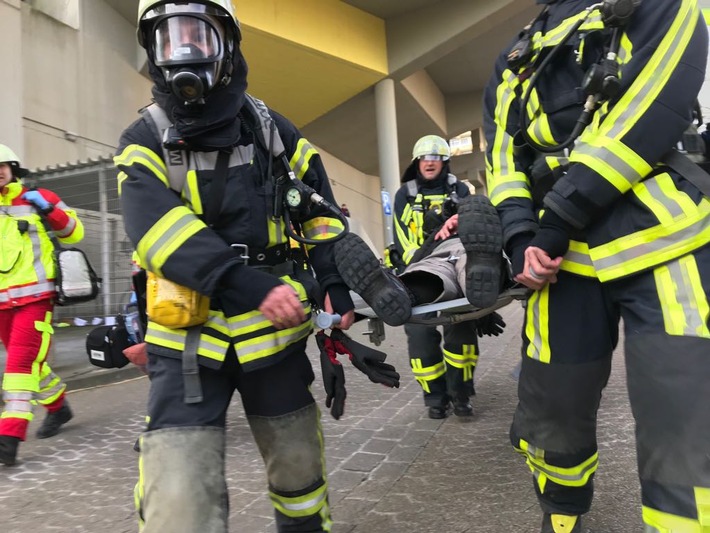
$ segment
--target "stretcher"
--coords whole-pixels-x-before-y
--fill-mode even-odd
[[[477,319],[487,315],[517,300],[525,300],[531,291],[526,287],[519,285],[515,285],[500,293],[495,304],[486,308],[477,308],[471,305],[465,297],[453,300],[422,305],[414,307],[410,318],[406,323],[436,326],[456,324]],[[359,295],[351,291],[351,296],[355,305],[355,313],[358,318],[367,320],[368,329],[365,333],[374,345],[379,346],[385,338],[385,330],[384,323],[362,299]],[[316,318],[317,325],[325,330],[341,317],[337,315],[329,315],[321,312]]]

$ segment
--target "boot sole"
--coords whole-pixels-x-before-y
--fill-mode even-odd
[[[357,234],[349,233],[334,244],[334,252],[336,264],[341,276],[350,289],[360,295],[363,299],[384,322],[391,326],[401,326],[411,317],[411,302],[404,288],[400,290],[392,286],[393,281],[388,278],[379,262],[365,242]]]
[[[501,285],[501,274],[503,262],[502,247],[502,228],[498,213],[487,197],[480,195],[474,195],[463,200],[458,209],[459,218],[458,233],[467,255],[466,278],[466,297],[472,305],[479,308],[491,307],[497,300]]]

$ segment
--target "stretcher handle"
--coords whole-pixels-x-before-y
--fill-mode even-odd
[[[324,312],[318,312],[315,317],[315,323],[318,328],[323,329],[327,329],[331,328],[336,325],[340,324],[342,317],[338,314],[332,314]]]

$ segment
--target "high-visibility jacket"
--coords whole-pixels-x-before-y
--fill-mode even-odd
[[[15,181],[0,189],[0,310],[24,305],[33,301],[52,298],[55,294],[56,267],[53,254],[54,246],[49,237],[36,208],[20,197],[30,189]],[[84,228],[76,213],[65,204],[54,192],[44,189],[37,189],[40,194],[55,207],[46,217],[47,221],[60,242],[70,244],[78,242],[83,238]]]
[[[427,236],[424,231],[424,222],[427,212],[431,209],[441,210],[444,203],[454,191],[458,197],[462,198],[470,194],[469,188],[451,174],[444,172],[434,180],[428,181],[419,178],[415,178],[417,161],[415,160],[405,172],[404,177],[407,181],[398,190],[395,195],[394,210],[394,244],[405,265],[410,263],[414,254],[422,245]]]
[[[602,106],[568,153],[534,157],[558,176],[551,190],[546,190],[541,201],[534,199],[537,184],[532,176],[530,154],[515,144],[522,111],[529,117],[528,135],[547,147],[563,141],[572,131],[583,107],[582,79],[589,67],[603,57],[612,32],[603,25],[600,12],[596,9],[543,72],[530,97],[527,110],[520,110],[521,97],[528,87],[533,70],[567,32],[594,0],[566,0],[549,4],[549,12],[530,28],[534,56],[528,64],[513,70],[505,60],[510,47],[502,52],[484,96],[487,176],[489,194],[502,219],[506,244],[516,235],[536,232],[540,209],[550,209],[576,229],[561,269],[607,282],[648,269],[688,253],[710,242],[710,201],[681,176],[658,162],[677,144],[690,124],[696,96],[704,80],[707,50],[707,30],[695,0],[643,0],[623,30],[619,55],[621,91]]]
[[[234,244],[248,245],[250,257],[274,247],[289,247],[283,219],[273,219],[273,187],[266,175],[270,155],[254,139],[253,128],[243,123],[241,138],[231,154],[220,213],[216,223],[208,227],[204,221],[204,214],[211,202],[210,190],[218,152],[181,152],[189,158],[186,178],[180,195],[171,190],[162,145],[143,116],[123,132],[114,162],[119,170],[119,189],[126,230],[136,249],[142,267],[174,282],[212,297],[208,321],[202,326],[197,351],[199,364],[218,369],[231,345],[234,349],[245,372],[276,362],[309,335],[313,327],[310,320],[296,327],[278,330],[256,309],[271,289],[282,282],[290,284],[298,293],[308,316],[311,310],[305,290],[301,283],[290,276],[275,277],[245,265],[239,257],[242,249],[230,247]],[[335,201],[318,152],[287,119],[270,110],[283,142],[294,173],[333,205]],[[345,286],[335,266],[331,245],[325,244],[309,249],[309,260],[317,275],[320,287],[337,301],[336,293],[345,295],[352,308]],[[149,320],[145,339],[155,353],[177,357],[184,351],[187,331],[183,329],[170,329]],[[319,240],[333,237],[343,229],[343,223],[322,207],[313,209],[301,228],[304,237]],[[222,278],[229,271],[230,280],[237,280],[238,288],[225,288]]]

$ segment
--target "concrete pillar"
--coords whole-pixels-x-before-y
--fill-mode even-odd
[[[389,194],[390,202],[390,209],[393,209],[394,196],[399,186],[400,178],[397,123],[395,91],[395,82],[391,79],[386,79],[375,85],[375,95],[380,181],[381,189]],[[384,233],[385,247],[393,242],[393,236],[392,215],[385,215],[383,210],[385,232]]]
[[[0,136],[0,143],[8,145],[23,161],[27,161],[27,156],[24,152],[23,107],[23,98],[22,43],[21,0],[0,0],[0,32],[4,44],[0,48],[0,65],[2,65],[2,91],[0,99],[0,125],[2,132]]]

